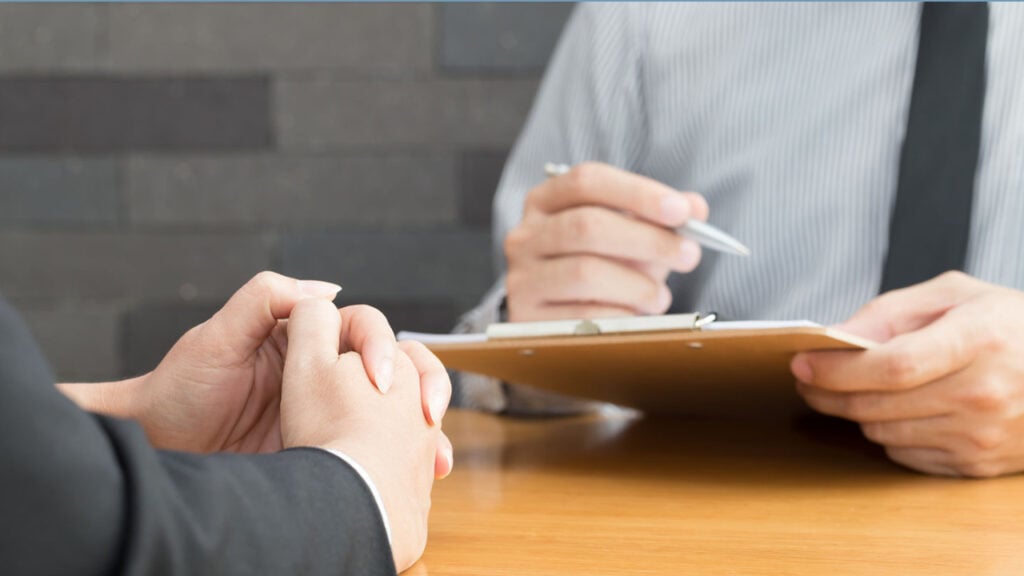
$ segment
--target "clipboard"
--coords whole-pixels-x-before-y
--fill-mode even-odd
[[[476,373],[561,394],[613,403],[650,412],[706,414],[777,411],[803,405],[796,394],[788,363],[797,352],[815,350],[864,350],[876,345],[869,340],[809,322],[717,322],[713,315],[683,314],[652,317],[524,323],[503,323],[490,326],[487,334],[435,336],[400,332],[399,339],[420,339],[450,369]]]

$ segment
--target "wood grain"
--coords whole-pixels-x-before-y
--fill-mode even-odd
[[[809,414],[775,419],[590,417],[547,420],[513,420],[453,410],[444,422],[456,448],[456,472],[435,485],[429,542],[423,559],[407,573],[417,575],[680,574],[867,574],[1024,575],[1024,476],[979,480],[932,478],[905,470],[887,461],[880,449],[863,440],[854,425]]]

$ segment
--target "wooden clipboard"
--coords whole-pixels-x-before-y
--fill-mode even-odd
[[[873,346],[870,341],[825,327],[816,326],[771,329],[707,330],[673,330],[641,333],[512,338],[466,343],[427,343],[429,347],[448,368],[491,376],[506,382],[637,408],[649,412],[698,413],[710,414],[724,412],[773,410],[781,406],[791,407],[798,401],[788,363],[797,352],[813,350],[860,350]]]

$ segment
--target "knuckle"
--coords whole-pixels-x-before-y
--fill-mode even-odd
[[[248,291],[254,294],[264,294],[271,291],[272,288],[281,277],[277,274],[268,270],[264,270],[256,274],[244,287]]]
[[[401,375],[415,382],[419,382],[419,373],[416,364],[409,354],[404,351],[400,350],[395,359],[396,382],[402,379]]]
[[[543,205],[544,186],[543,185],[537,186],[528,191],[524,200],[523,211],[524,218],[531,213],[540,210]]]
[[[967,439],[972,446],[981,453],[990,452],[1002,446],[1007,440],[1007,434],[1004,429],[996,426],[987,426],[974,429],[967,433]]]
[[[525,252],[525,248],[528,244],[531,234],[522,225],[511,230],[505,237],[503,241],[503,248],[507,258],[511,260]]]
[[[208,328],[208,321],[194,326],[188,329],[181,338],[180,341],[186,341],[201,342],[205,339],[204,336]],[[219,339],[214,339],[214,342],[223,342]]]
[[[899,311],[900,289],[896,289],[882,294],[866,302],[856,313],[854,317],[877,319],[890,319],[896,317],[894,312]],[[886,321],[880,328],[891,335],[883,339],[888,340],[895,333],[890,321]]]
[[[954,469],[960,474],[967,477],[976,478],[990,478],[998,476],[1002,473],[1002,467],[996,462],[977,459],[973,459],[955,464]]]
[[[980,381],[970,386],[964,395],[963,401],[970,408],[976,411],[988,414],[999,414],[1004,412],[1009,408],[1010,396],[1008,388],[1000,381],[994,378],[989,378]]]
[[[378,308],[365,304],[357,304],[349,306],[353,316],[362,318],[369,321],[388,323],[386,317]]]
[[[568,265],[567,273],[569,282],[574,286],[581,287],[588,285],[592,282],[598,274],[597,264],[593,258],[585,257],[572,258]]]
[[[886,317],[887,312],[892,306],[890,303],[893,298],[894,292],[888,292],[877,297],[866,303],[862,308],[862,312],[866,315],[872,317]]]
[[[840,401],[841,409],[845,417],[857,421],[864,420],[871,417],[875,404],[871,396],[860,394],[846,394]],[[881,427],[872,423],[872,427],[877,430]]]
[[[882,369],[882,373],[886,384],[898,388],[909,387],[915,383],[920,373],[920,368],[917,362],[913,357],[902,354],[892,354],[884,362]]]
[[[884,426],[880,423],[874,422],[864,423],[861,426],[862,433],[867,439],[878,444],[885,444],[887,439]]]
[[[415,340],[402,340],[397,343],[400,350],[411,358],[416,357],[422,357],[427,354],[432,354],[426,346],[422,342]]]
[[[314,298],[307,298],[297,302],[292,310],[291,316],[293,317],[301,313],[314,315],[325,314],[327,310],[334,310],[334,304],[324,299]]]
[[[1012,337],[1005,329],[1001,329],[999,323],[992,323],[993,329],[980,330],[978,346],[979,351],[991,356],[1003,355],[1009,353],[1014,343]]]
[[[590,244],[595,237],[599,234],[599,226],[594,211],[585,209],[578,209],[570,211],[566,214],[564,224],[562,242],[567,245],[581,243],[586,244]]]
[[[969,280],[970,277],[964,272],[957,270],[950,270],[940,274],[936,279],[942,282],[961,284]]]
[[[681,252],[681,246],[679,237],[671,232],[667,233],[656,231],[656,235],[649,236],[647,252],[654,255],[660,259],[667,262],[674,262],[679,259]]]
[[[602,167],[599,163],[593,162],[583,162],[573,167],[565,176],[569,190],[575,194],[584,194],[589,190],[594,187],[597,181],[601,176]]]

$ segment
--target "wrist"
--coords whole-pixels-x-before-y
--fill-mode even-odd
[[[145,376],[120,381],[96,383],[59,383],[56,387],[83,410],[121,418],[136,419],[140,418],[138,403],[138,390]]]

